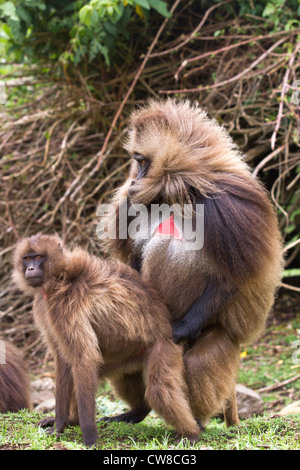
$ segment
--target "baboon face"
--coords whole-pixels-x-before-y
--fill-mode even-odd
[[[16,282],[23,289],[27,287],[32,288],[38,288],[47,282],[51,273],[55,273],[56,274],[60,272],[62,259],[62,240],[57,236],[42,236],[40,233],[31,237],[20,240],[17,245],[14,260],[15,271],[14,272],[14,278]]]
[[[167,110],[153,110],[145,108],[134,115],[129,128],[126,141],[123,146],[132,157],[132,163],[130,173],[131,184],[128,190],[128,196],[134,202],[145,204],[152,203],[166,202],[169,194],[169,186],[177,176],[179,167],[181,169],[183,162],[186,169],[186,161],[182,153],[182,148]],[[183,158],[181,165],[175,164],[175,160],[181,160],[181,155]]]
[[[43,284],[44,276],[44,272],[43,265],[46,258],[45,254],[36,253],[31,251],[23,256],[23,265],[24,275],[27,282],[31,287],[39,287]]]
[[[187,102],[181,102],[177,104],[172,100],[160,103],[152,102],[148,106],[137,111],[132,115],[124,147],[133,158],[129,178],[131,184],[128,190],[129,199],[134,203],[148,204],[153,203],[184,204],[190,202],[190,188],[198,188],[203,194],[212,192],[215,188],[213,182],[222,169],[227,171],[228,163],[228,152],[230,153],[231,145],[229,138],[218,124],[207,116],[205,112],[192,106]],[[238,161],[237,165],[240,165],[240,160],[234,156],[233,161]],[[223,163],[225,154],[227,165]],[[232,166],[232,159],[229,157],[230,165]]]
[[[135,179],[133,179],[129,188],[128,189],[128,194],[129,198],[133,197],[136,192],[136,182],[137,182],[146,176],[150,165],[150,160],[145,158],[144,156],[139,154],[135,153],[132,157],[134,161],[134,167]]]

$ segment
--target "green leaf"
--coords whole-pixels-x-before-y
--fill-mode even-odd
[[[292,213],[290,217],[290,220],[293,221],[294,221],[295,217],[299,215],[300,215],[300,207],[298,208],[294,211]]]
[[[114,10],[113,6],[108,6],[107,8],[107,12],[109,16],[112,16],[114,14]]]
[[[296,268],[292,269],[288,269],[284,270],[283,274],[283,278],[291,277],[295,277],[300,276],[300,269]]]
[[[276,8],[273,4],[269,3],[268,3],[264,10],[262,14],[263,17],[267,17],[275,13],[276,13]]]
[[[4,32],[6,36],[12,39],[13,39],[13,34],[12,34],[10,26],[6,23],[3,23],[1,26],[2,31]]]
[[[149,1],[147,0],[135,0],[135,4],[139,5],[144,8],[148,10],[150,10],[150,8]]]
[[[4,16],[14,21],[19,21],[19,19],[16,13],[16,8],[12,1],[6,1],[0,6],[0,10]]]
[[[26,25],[30,25],[31,21],[31,16],[26,9],[25,9],[20,5],[19,4],[16,8],[16,13],[21,19],[22,20],[28,24]]]
[[[283,231],[284,231],[284,233],[288,234],[292,233],[295,229],[296,228],[295,224],[290,224],[289,226],[285,227]]]
[[[169,12],[167,8],[167,4],[163,1],[159,0],[148,0],[150,6],[163,16],[168,18],[171,17],[171,13]]]
[[[43,11],[44,10],[46,9],[46,4],[45,6],[44,0],[23,0],[25,5],[29,6],[30,8],[34,8],[36,7]]]
[[[90,5],[87,5],[80,9],[79,14],[79,18],[81,22],[82,23],[89,27],[91,22],[91,18],[94,10]]]

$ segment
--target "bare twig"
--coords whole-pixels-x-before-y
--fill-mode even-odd
[[[297,375],[291,378],[281,382],[279,382],[269,386],[261,388],[257,391],[260,393],[267,392],[275,390],[284,386],[300,379],[300,374]]]
[[[250,43],[254,43],[260,41],[264,39],[269,39],[272,37],[286,35],[286,31],[280,31],[272,34],[256,36],[240,42],[228,45],[212,51],[209,51],[198,56],[193,57],[189,59],[185,59],[180,66],[176,72],[174,78],[178,80],[181,70],[191,63],[207,57],[211,57],[221,53],[222,52],[226,52],[233,49],[237,48]]]
[[[202,27],[211,13],[217,8],[228,3],[232,2],[232,0],[226,0],[224,1],[219,3],[207,9],[201,21],[191,34],[182,42],[176,46],[167,50],[158,52],[156,53],[150,54],[149,58],[159,57],[164,55],[169,54],[172,52],[176,52],[187,44],[195,37]]]
[[[256,176],[261,169],[270,161],[274,159],[274,157],[284,150],[285,146],[285,143],[278,148],[272,152],[266,157],[262,160],[260,162],[253,171],[253,175]]]
[[[296,46],[296,47],[289,61],[288,65],[282,84],[281,94],[279,107],[278,111],[278,115],[275,128],[271,139],[271,148],[274,150],[275,147],[276,137],[280,127],[282,118],[283,111],[284,99],[286,93],[287,85],[291,70],[291,68],[300,49],[300,41]]]
[[[169,18],[166,18],[163,22],[150,46],[148,51],[144,58],[142,63],[138,70],[136,75],[127,92],[117,112],[114,117],[113,121],[106,137],[98,158],[98,161],[96,167],[96,171],[98,170],[101,160],[105,151],[110,138],[114,128],[120,116],[122,111],[134,88],[141,74],[145,67],[146,63],[147,63],[156,44],[164,29],[168,22]],[[180,2],[182,0],[176,0],[171,9],[170,12],[172,14]]]
[[[292,286],[288,284],[282,283],[280,284],[281,286],[282,287],[295,292],[300,292],[300,288],[293,286]]]
[[[160,90],[159,93],[164,94],[168,94],[177,93],[181,94],[184,93],[199,92],[203,90],[209,90],[222,87],[238,80],[245,76],[248,72],[254,68],[261,62],[277,47],[281,44],[286,41],[286,38],[281,38],[266,51],[248,67],[243,71],[231,78],[218,83],[212,85],[202,86],[196,88],[175,90]]]

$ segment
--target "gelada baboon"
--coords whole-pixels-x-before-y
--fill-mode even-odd
[[[11,412],[16,412],[25,408],[31,409],[30,390],[29,380],[27,375],[25,363],[20,353],[13,345],[6,341],[1,340],[0,343],[0,413]]]
[[[263,186],[253,175],[225,129],[202,110],[186,101],[177,102],[168,98],[165,102],[154,101],[132,114],[125,148],[133,158],[129,177],[117,191],[112,201],[115,207],[102,222],[104,226],[117,226],[117,238],[108,237],[104,243],[109,254],[129,263],[141,273],[144,280],[150,283],[160,293],[170,312],[175,342],[185,341],[186,350],[184,358],[194,415],[204,424],[221,406],[226,406],[231,423],[237,422],[236,418],[230,419],[231,414],[236,415],[235,401],[228,402],[230,388],[227,383],[233,380],[238,362],[232,353],[237,345],[253,342],[262,331],[280,281],[283,264],[281,238],[274,209]],[[204,241],[202,249],[188,250],[187,239],[174,222],[174,213],[156,226],[150,225],[149,235],[145,238],[145,230],[131,238],[119,234],[121,211],[128,210],[128,226],[137,219],[130,210],[139,204],[146,206],[149,214],[154,204],[177,204],[182,208],[185,204],[193,207],[191,219],[194,225],[199,210],[197,204],[204,206]],[[121,386],[126,389],[126,376]]]
[[[89,447],[97,442],[97,429],[95,421],[95,396],[98,378],[108,378],[119,383],[124,374],[130,374],[131,393],[119,386],[116,391],[121,398],[125,398],[133,409],[131,418],[134,422],[136,412],[140,417],[140,410],[146,413],[152,408],[182,436],[194,441],[199,440],[199,427],[192,414],[187,398],[187,391],[183,373],[182,347],[173,343],[168,311],[155,290],[147,285],[136,271],[118,261],[111,265],[79,248],[69,251],[58,236],[50,236],[38,234],[29,238],[24,238],[17,244],[14,261],[14,280],[23,291],[34,296],[33,312],[35,320],[56,360],[56,398],[55,421],[56,432],[62,432],[69,423],[80,423],[84,441]],[[54,420],[50,418],[43,425],[54,424]]]

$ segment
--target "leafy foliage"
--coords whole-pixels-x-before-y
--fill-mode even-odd
[[[61,2],[57,0],[32,0],[6,1],[0,0],[0,40],[6,42],[8,55],[14,53],[14,59],[19,61],[54,60],[60,59],[63,63],[72,62],[77,65],[83,60],[92,61],[100,54],[104,57],[106,64],[110,64],[111,56],[115,56],[116,48],[124,43],[130,36],[129,31],[134,19],[145,22],[146,27],[149,23],[150,14],[158,14],[166,17],[170,16],[165,1],[159,0],[92,0],[88,2],[83,0],[65,0]]]
[[[5,43],[5,52],[7,56],[13,54],[13,61],[30,62],[54,60],[60,59],[63,64],[72,63],[76,66],[94,61],[101,55],[108,67],[118,54],[125,56],[128,50],[127,46],[132,39],[138,41],[142,40],[140,32],[134,34],[136,26],[144,24],[146,33],[158,16],[169,17],[168,2],[163,0],[66,0],[62,2],[58,0],[0,0],[0,43]],[[260,0],[253,2],[246,0],[229,3],[228,8],[241,16],[248,15],[264,17],[268,21],[273,22],[274,30],[282,29],[282,24],[286,30],[300,26],[296,13],[300,14],[299,0],[271,0],[267,2]],[[210,2],[203,2],[203,9],[208,8]],[[214,0],[214,3],[220,3],[220,0]]]

